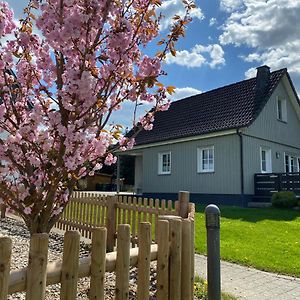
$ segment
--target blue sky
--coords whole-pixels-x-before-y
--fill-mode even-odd
[[[167,61],[165,66],[168,76],[162,79],[165,84],[177,86],[176,93],[173,99],[180,99],[187,96],[216,88],[254,76],[256,67],[264,64],[268,65],[274,70],[287,67],[299,95],[300,88],[300,0],[199,0],[195,2],[198,7],[193,13],[194,19],[187,29],[186,37],[177,44],[177,57],[167,57]],[[165,34],[169,24],[171,15],[184,13],[181,0],[163,0],[162,13],[166,16],[160,33]],[[116,123],[124,123],[129,126],[130,122],[128,115],[131,108],[126,106],[123,112],[119,113],[115,119]],[[16,17],[20,17],[24,4],[28,1],[22,0],[8,0],[9,4],[15,9]]]

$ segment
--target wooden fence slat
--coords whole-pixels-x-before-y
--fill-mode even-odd
[[[128,213],[127,224],[130,224],[128,225],[132,226],[131,221],[132,217],[131,219],[132,211],[132,197],[128,197],[128,204],[127,209]]]
[[[158,220],[157,241],[158,246],[157,269],[157,300],[165,300],[169,299],[169,222],[165,220]]]
[[[121,208],[119,206],[120,202],[119,201],[120,197],[118,197],[118,201],[117,216],[117,225],[120,225],[121,223]]]
[[[130,256],[130,226],[127,224],[123,224],[118,227],[117,244],[117,248],[116,271],[116,300],[125,300],[129,299],[129,278]]]
[[[155,218],[155,242],[157,242],[158,234],[158,219],[159,213],[160,203],[159,199],[155,199],[155,211],[156,209]]]
[[[1,265],[0,272],[0,300],[7,300],[8,290],[10,275],[10,266],[12,247],[12,242],[10,238],[6,237],[1,237],[0,240],[0,267]]]
[[[45,298],[46,280],[47,261],[48,259],[48,234],[44,233],[40,233],[38,234],[33,234],[30,240],[29,259],[27,271],[26,282],[26,299],[31,300],[42,300]]]
[[[140,210],[138,210],[138,227],[141,222],[141,219],[142,215],[140,214],[142,214]],[[142,199],[140,196],[138,199],[138,207],[139,209],[142,205]]]
[[[115,197],[109,197],[108,200],[107,213],[106,217],[107,239],[107,248],[108,252],[110,252],[114,250],[115,243],[116,223],[116,204],[117,198]]]
[[[107,229],[102,227],[103,228],[94,228],[92,234],[92,238],[91,261],[91,279],[89,297],[90,300],[104,300],[104,283],[106,263],[106,247]]]
[[[151,241],[152,243],[151,234],[151,223],[139,223],[139,233],[138,237],[139,241],[138,267],[138,278],[137,295],[137,299],[142,300],[149,300],[150,275],[150,271]]]
[[[131,230],[132,232],[132,247],[135,247],[136,243],[135,241],[136,239],[136,225],[137,227],[136,220],[137,222],[136,217],[137,202],[137,198],[135,197],[133,197],[133,204],[132,221]]]
[[[149,213],[149,218],[148,220],[150,223],[152,227],[153,222],[153,218],[154,206],[154,202],[153,198],[150,198],[149,201],[149,207],[151,211]]]
[[[147,211],[144,211],[143,216],[143,222],[147,222],[148,220],[147,219],[148,215],[147,217]],[[143,205],[144,207],[148,207],[148,198],[144,198],[143,201]]]
[[[78,268],[79,258],[79,254],[80,236],[77,231],[69,231],[65,233],[64,237],[63,260],[62,264],[61,279],[61,285],[60,300],[75,300],[77,295]]]
[[[168,211],[172,211],[173,209],[173,201],[172,200],[168,200],[167,205],[168,203]]]
[[[188,300],[192,299],[191,292],[192,292],[191,287],[191,283],[193,283],[192,272],[191,259],[192,255],[191,250],[192,252],[191,245],[191,221],[187,219],[183,219],[182,222],[182,247],[181,258],[182,262],[181,277],[181,300]]]
[[[169,233],[170,239],[170,280],[169,293],[170,299],[175,300],[181,300],[181,256],[182,234],[182,221],[178,219],[171,219],[170,222],[170,235]]]
[[[122,211],[122,224],[126,224],[126,211],[124,208]],[[127,204],[127,197],[125,196],[123,196],[123,200],[122,203]]]

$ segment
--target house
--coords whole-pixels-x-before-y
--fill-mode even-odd
[[[156,113],[153,131],[142,131],[137,135],[135,148],[119,155],[131,155],[135,157],[135,188],[137,192],[149,197],[176,199],[178,190],[190,190],[192,200],[196,202],[246,206],[255,197],[255,174],[267,174],[272,177],[269,173],[278,173],[287,174],[300,171],[300,110],[299,99],[287,70],[283,69],[271,72],[268,66],[257,67],[257,73],[256,77],[183,99],[172,103],[168,111]],[[267,191],[272,193],[272,187]]]

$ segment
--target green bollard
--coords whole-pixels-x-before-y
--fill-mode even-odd
[[[219,208],[215,205],[208,205],[205,209],[205,215],[207,234],[207,271],[208,293],[208,300],[221,300],[221,285],[220,262],[220,212]]]

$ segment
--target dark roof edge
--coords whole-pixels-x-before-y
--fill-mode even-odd
[[[135,145],[135,146],[139,147],[140,146],[149,145],[154,143],[158,143],[172,141],[180,140],[181,139],[194,137],[199,136],[207,135],[219,132],[223,132],[227,131],[236,130],[247,127],[249,125],[245,125],[241,126],[234,126],[226,128],[220,130],[216,130],[208,131],[204,133],[200,134],[197,134],[185,135],[181,137],[171,138],[164,139],[156,141],[140,143]]]

